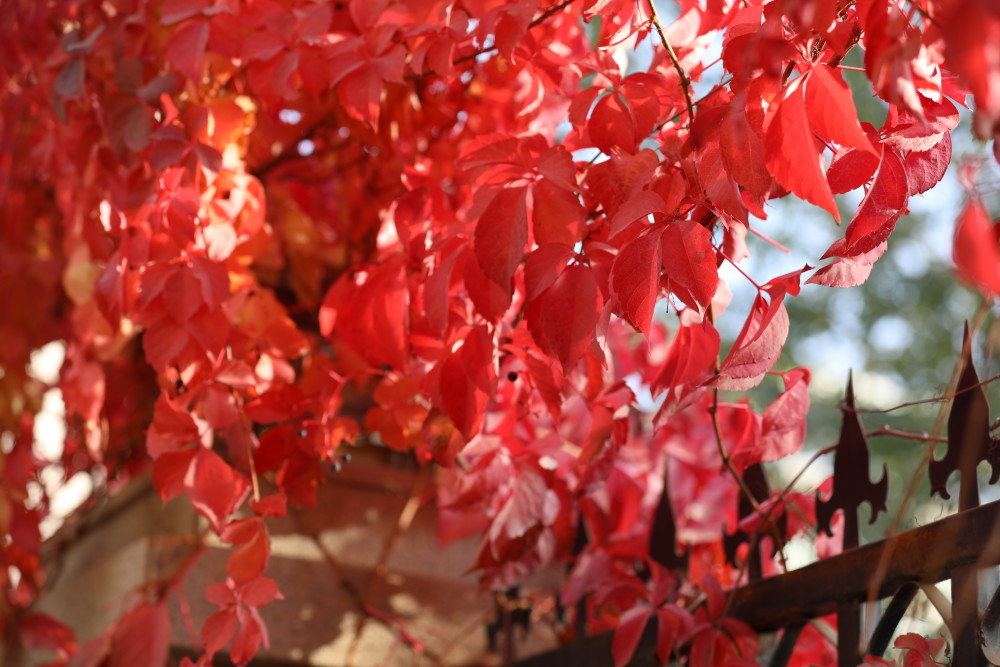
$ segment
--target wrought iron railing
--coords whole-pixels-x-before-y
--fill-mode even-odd
[[[962,355],[962,368],[948,420],[947,453],[943,459],[929,459],[931,490],[948,499],[947,481],[952,472],[959,471],[958,512],[943,519],[869,544],[859,545],[858,511],[863,503],[870,502],[873,513],[885,509],[888,475],[873,483],[869,476],[869,450],[849,382],[843,409],[843,424],[835,458],[832,497],[817,503],[818,529],[829,531],[831,517],[837,509],[844,511],[844,549],[841,554],[777,576],[762,578],[756,536],[740,534],[727,538],[727,551],[734,560],[740,542],[750,542],[746,565],[751,582],[731,592],[728,616],[740,619],[761,633],[780,632],[780,637],[766,659],[771,667],[783,667],[794,653],[799,634],[808,622],[836,612],[838,667],[855,667],[867,655],[882,656],[909,606],[921,589],[950,578],[953,598],[944,614],[953,642],[951,664],[955,667],[975,667],[1000,663],[1000,590],[979,582],[981,570],[1000,564],[1000,500],[981,506],[976,468],[983,460],[992,464],[992,484],[1000,475],[1000,448],[991,435],[988,401],[972,361],[967,332]],[[611,632],[580,639],[555,651],[519,662],[520,667],[561,664],[579,666],[611,664]],[[668,499],[664,499],[654,520],[651,556],[667,566],[682,567],[684,558],[675,551],[675,532]],[[656,622],[647,626],[632,665],[656,664]],[[890,599],[868,637],[863,633],[861,611],[866,601]],[[759,500],[767,497],[766,480],[751,467],[745,474],[746,485]],[[754,510],[745,502],[740,511],[745,516]],[[991,600],[981,612],[979,599]]]

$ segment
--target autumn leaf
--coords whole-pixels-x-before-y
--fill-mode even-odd
[[[711,385],[722,389],[734,391],[743,391],[757,385],[778,359],[789,330],[789,319],[783,303],[768,303],[762,296],[758,295],[741,331],[728,354],[721,364],[719,374],[711,381]]]
[[[878,152],[872,145],[859,123],[851,92],[838,70],[821,64],[813,67],[809,73],[805,88],[806,104],[809,118],[813,126],[823,137],[842,146],[867,152],[878,157]]]
[[[645,605],[638,605],[628,610],[619,618],[615,631],[611,649],[616,667],[623,667],[628,664],[634,654],[649,619],[653,613],[653,609]]]
[[[527,228],[526,199],[527,191],[524,187],[501,188],[481,214],[475,230],[474,242],[475,256],[484,275],[500,288],[510,294],[513,290],[513,278],[515,270],[522,260],[523,252],[528,237]]]
[[[665,276],[667,277],[670,291],[677,295],[686,305],[696,309],[706,309],[715,293],[718,285],[717,258],[715,249],[712,243],[712,234],[708,229],[690,221],[677,221],[666,226],[661,237],[661,249]]]
[[[610,276],[611,290],[618,300],[626,320],[638,330],[648,335],[654,310],[659,292],[659,281],[661,269],[661,242],[662,228],[658,226],[650,226],[623,246],[615,259]]]
[[[821,165],[819,151],[815,148],[816,144],[807,112],[803,85],[793,85],[779,104],[767,130],[764,143],[767,168],[776,181],[798,196],[828,211],[835,219],[839,220],[839,214]]]
[[[968,202],[957,220],[954,238],[953,257],[959,276],[987,295],[1000,295],[1000,226],[990,221],[982,204],[975,198]]]
[[[882,160],[873,183],[848,226],[844,237],[846,245],[840,256],[855,256],[870,252],[886,240],[893,230],[898,219],[906,212],[909,195],[909,187],[905,168],[900,155],[895,149],[886,148],[882,155]],[[830,256],[829,249],[824,257]]]
[[[539,298],[535,299],[529,307],[527,314],[532,335],[539,346],[548,354],[559,361],[565,370],[577,362],[590,343],[600,310],[596,281],[590,268],[577,264],[567,268]]]

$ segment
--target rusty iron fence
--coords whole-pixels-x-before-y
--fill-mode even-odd
[[[809,621],[835,613],[838,627],[837,643],[838,667],[855,667],[867,655],[882,656],[903,617],[922,587],[950,579],[953,592],[949,607],[941,610],[952,639],[952,667],[977,667],[1000,663],[1000,590],[984,571],[1000,563],[1000,501],[980,505],[977,466],[984,460],[992,465],[992,484],[1000,478],[1000,440],[992,438],[988,401],[972,360],[967,330],[962,356],[962,368],[947,423],[947,453],[940,461],[931,456],[927,464],[932,492],[949,499],[947,483],[952,472],[960,473],[956,514],[866,545],[859,544],[859,506],[869,502],[873,516],[887,505],[888,477],[884,468],[880,481],[872,483],[869,473],[869,449],[849,381],[843,408],[842,430],[835,454],[832,497],[817,503],[817,529],[830,533],[830,521],[837,509],[844,512],[844,541],[842,554],[782,574],[762,579],[758,536],[741,534],[726,536],[726,552],[735,566],[738,545],[749,541],[747,568],[749,583],[730,592],[728,616],[740,619],[761,633],[780,633],[763,660],[772,667],[785,667],[802,630]],[[612,632],[582,638],[557,650],[518,662],[519,667],[611,665]],[[666,489],[654,522],[650,549],[653,559],[669,567],[684,567],[684,557],[676,552],[675,528]],[[655,619],[646,629],[631,665],[657,665]],[[863,637],[862,610],[866,602],[889,600],[869,635]],[[760,501],[769,495],[763,473],[751,467],[744,474],[745,484]],[[743,517],[755,511],[745,499],[739,510]],[[936,604],[949,604],[943,597]]]

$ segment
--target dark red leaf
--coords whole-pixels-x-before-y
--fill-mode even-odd
[[[571,367],[583,354],[593,337],[601,307],[596,281],[590,267],[574,264],[566,269],[536,302],[537,306],[529,323],[533,337],[545,352],[560,361],[564,369]]]
[[[200,84],[202,76],[202,64],[208,39],[209,25],[207,21],[203,19],[187,21],[174,32],[167,47],[167,57],[177,70],[190,80]]]
[[[116,624],[112,637],[110,660],[110,667],[162,667],[166,662],[168,654],[170,633],[170,622],[165,603],[161,602],[156,604],[142,603],[128,611]]]
[[[30,613],[17,620],[17,627],[21,641],[26,648],[36,650],[51,650],[65,657],[75,654],[77,649],[75,633],[72,629],[60,621],[47,614],[41,613]]]
[[[765,197],[772,185],[772,178],[766,167],[764,141],[753,129],[747,120],[745,111],[734,107],[727,115],[720,128],[720,145],[722,157],[726,168],[735,181],[758,199]]]
[[[622,614],[615,629],[611,650],[614,661],[616,667],[623,667],[628,664],[634,654],[649,619],[653,612],[652,608],[647,605],[640,604],[629,609]]]
[[[669,281],[669,289],[688,306],[700,310],[706,309],[715,294],[718,284],[717,256],[712,241],[712,234],[707,228],[688,220],[681,220],[667,225],[663,232],[661,239],[663,267],[665,275]]]
[[[513,275],[523,258],[524,247],[528,239],[527,226],[526,201],[527,189],[523,187],[502,188],[483,211],[476,226],[474,241],[475,256],[485,276],[509,294],[513,292]]]
[[[659,281],[662,264],[661,259],[661,240],[662,226],[648,226],[637,236],[622,247],[614,261],[610,276],[610,284],[611,292],[618,300],[626,320],[638,330],[649,335],[652,317],[659,293]]]

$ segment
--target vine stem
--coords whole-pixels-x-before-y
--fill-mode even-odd
[[[678,72],[687,110],[689,115],[688,122],[689,127],[693,121],[694,113],[694,107],[690,91],[691,81],[682,67],[676,54],[666,35],[655,4],[654,0],[647,0],[650,10],[652,23],[656,30],[674,68]]]
[[[750,504],[754,512],[762,518],[775,541],[775,549],[782,563],[783,568],[787,571],[787,564],[783,550],[781,546],[783,541],[778,527],[767,512],[760,512],[759,504],[743,478],[737,470],[725,448],[718,415],[719,397],[719,388],[712,388],[713,396],[713,402],[709,409],[713,427],[717,448],[724,466],[736,482],[741,492]],[[714,324],[714,307],[710,305],[708,311],[709,320]],[[718,373],[720,363],[717,355],[715,363],[715,372]],[[750,548],[758,548],[757,544],[752,544]]]
[[[759,504],[749,488],[735,467],[725,448],[721,428],[718,417],[718,396],[719,390],[713,387],[713,403],[709,410],[711,416],[717,447],[724,466],[735,480],[743,494],[756,512]]]
[[[248,468],[250,475],[252,487],[252,495],[255,502],[259,502],[261,498],[259,481],[254,459],[254,454],[251,442],[252,430],[251,425],[244,412],[243,407],[243,403],[237,395],[235,389],[231,389],[231,393],[238,410],[241,426],[246,430],[247,436],[245,439]]]

